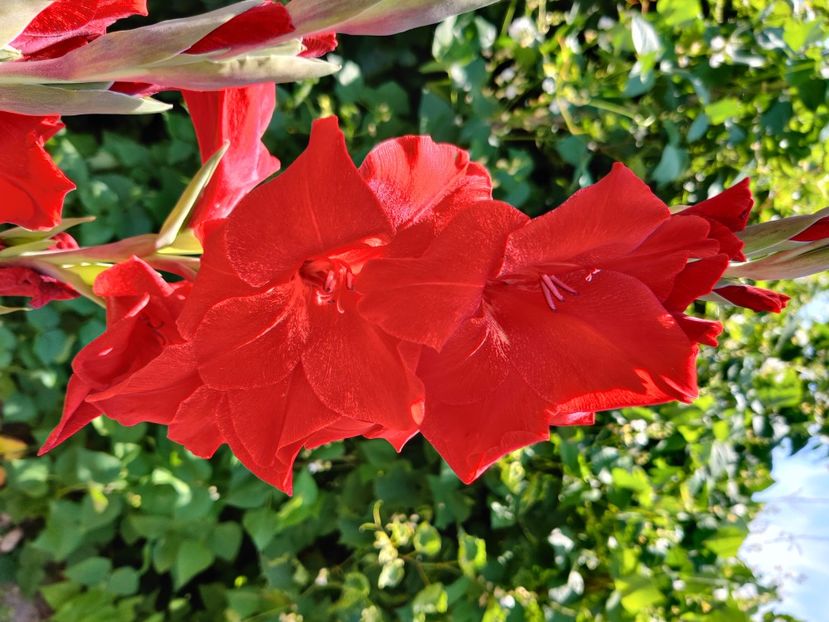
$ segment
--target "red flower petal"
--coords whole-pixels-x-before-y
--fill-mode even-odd
[[[425,382],[428,400],[451,405],[467,405],[480,401],[480,396],[500,388],[510,371],[509,356],[509,341],[502,328],[490,313],[486,312],[465,322],[446,344],[440,353],[424,349],[417,374]]]
[[[718,337],[723,331],[723,326],[720,322],[705,320],[680,314],[675,314],[674,316],[678,324],[683,330],[690,341],[714,347],[718,346]]]
[[[153,84],[138,82],[116,82],[108,89],[111,91],[133,96],[138,96],[143,97],[155,95],[163,90],[163,88]]]
[[[94,283],[93,290],[95,294],[107,300],[107,324],[112,327],[123,318],[137,316],[140,310],[147,317],[152,316],[152,324],[158,326],[164,325],[175,333],[175,319],[180,311],[184,292],[174,296],[177,290],[184,289],[188,290],[192,285],[183,282],[174,286],[166,282],[158,273],[142,260],[135,258],[117,265],[98,276]],[[158,302],[149,309],[144,310],[151,300]]]
[[[349,427],[356,432],[342,438],[347,438],[360,435],[368,439],[382,439],[387,441],[398,452],[402,451],[403,447],[418,433],[418,425],[413,425],[406,429],[397,429],[389,428],[379,425],[362,424],[364,429],[358,429],[359,423],[355,425],[354,420],[350,420]],[[414,421],[422,421],[422,414],[414,414]],[[315,437],[312,441],[316,442],[320,440]],[[344,423],[346,418],[340,420]],[[425,406],[420,408],[425,411]]]
[[[746,258],[743,252],[744,242],[739,238],[725,225],[716,221],[710,221],[711,227],[710,237],[719,242],[721,251],[729,256],[730,259],[737,261],[745,261]],[[681,217],[681,214],[676,215]]]
[[[301,40],[306,49],[300,55],[306,58],[318,58],[337,49],[338,43],[336,33],[332,32],[328,33],[323,33],[305,37]]]
[[[338,421],[340,416],[323,405],[312,391],[301,366],[297,366],[292,374],[281,383],[253,390],[228,392],[229,410],[221,412],[220,417],[229,418],[236,433],[236,440],[244,446],[246,451],[257,464],[263,467],[273,467],[279,460],[279,451],[284,447],[304,442],[313,435]]]
[[[343,416],[379,424],[392,429],[411,429],[423,398],[423,390],[420,381],[409,371],[397,347],[397,342],[360,317],[353,305],[346,305],[342,314],[328,306],[311,305],[309,309],[312,328],[312,339],[301,356],[308,380],[315,394],[327,407]]]
[[[511,234],[501,274],[522,274],[530,266],[547,266],[559,264],[578,265],[592,264],[598,261],[605,262],[624,257],[645,241],[661,223],[670,216],[666,205],[654,195],[648,187],[626,167],[618,163],[613,166],[611,173],[598,182],[577,192],[558,208]]]
[[[94,291],[96,295],[106,298],[155,296],[162,297],[168,296],[175,290],[160,275],[141,259],[134,257],[129,260],[121,263],[107,270],[99,275],[94,284]]]
[[[701,216],[707,219],[719,222],[725,226],[731,231],[738,232],[745,229],[752,209],[754,205],[754,200],[750,188],[750,180],[746,178],[717,195],[683,210],[680,214]]]
[[[44,149],[44,143],[63,127],[57,117],[29,117],[0,111],[0,196],[4,197],[0,211],[0,223],[12,223],[33,230],[51,229],[59,224],[65,195],[76,187],[59,169]]]
[[[51,46],[60,46],[63,54],[105,33],[107,28],[119,19],[133,15],[147,15],[146,0],[56,0],[40,14],[11,45],[28,56],[38,53],[39,58],[59,55],[43,55],[43,51]],[[59,45],[63,42],[71,42],[71,47]]]
[[[39,457],[44,455],[78,432],[89,423],[102,414],[97,408],[87,403],[85,399],[90,389],[85,383],[76,376],[69,380],[62,418],[58,425],[54,429],[38,452]]]
[[[440,349],[465,319],[476,313],[481,303],[483,291],[488,279],[494,277],[500,264],[506,239],[509,233],[528,221],[525,215],[505,203],[488,201],[477,203],[457,216],[421,257],[370,260],[356,279],[356,286],[362,295],[358,308],[362,315],[396,337]]]
[[[492,464],[508,453],[549,438],[549,419],[544,402],[523,381],[518,375],[513,372],[505,383],[508,389],[491,391],[476,395],[477,400],[470,404],[452,406],[432,400],[431,394],[427,403],[426,415],[421,428],[423,434],[463,482],[470,483],[476,479]]]
[[[169,421],[175,412],[177,403],[195,389],[192,373],[193,365],[184,366],[181,357],[167,358],[176,352],[164,347],[180,342],[175,320],[183,304],[183,299],[190,287],[189,283],[166,284],[144,261],[134,258],[105,272],[96,280],[95,289],[99,295],[107,296],[108,326],[106,332],[82,349],[73,362],[74,377],[70,380],[71,390],[66,403],[63,420],[50,437],[59,442],[75,432],[105,408],[107,415],[131,425],[140,421]],[[155,362],[157,367],[144,368]]]
[[[255,461],[239,438],[233,417],[227,416],[229,407],[227,393],[215,392],[216,399],[207,401],[207,405],[212,408],[203,414],[217,422],[221,434],[228,444],[236,457],[255,475],[261,479],[288,494],[292,494],[292,484],[293,478],[292,467],[295,459],[302,447],[300,443],[284,447],[279,450],[275,460],[268,466],[264,466]]]
[[[262,4],[236,16],[212,32],[206,37],[192,46],[187,52],[191,54],[203,54],[220,50],[231,49],[241,52],[245,49],[263,45],[284,35],[291,33],[294,29],[290,15],[284,6],[272,0],[264,0]]]
[[[390,226],[384,212],[352,163],[336,118],[332,117],[314,122],[308,148],[290,167],[274,180],[257,188],[242,201],[227,224],[226,239],[230,263],[241,279],[253,286],[261,286],[272,281],[286,278],[296,272],[306,260],[368,238],[389,235]]]
[[[394,226],[399,229],[424,220],[437,221],[440,229],[458,213],[476,202],[492,199],[491,181],[487,172],[481,167],[471,164],[468,153],[452,145],[434,143],[431,138],[422,136],[410,136],[381,143],[370,152],[360,168],[360,173],[379,200]]]
[[[223,225],[219,224],[207,235],[198,276],[188,297],[188,304],[184,306],[178,319],[178,327],[182,336],[187,339],[193,338],[206,312],[221,301],[232,298],[240,298],[258,294],[259,290],[248,285],[238,277],[229,261]],[[204,228],[210,229],[213,225]]]
[[[74,359],[72,365],[75,374],[89,386],[91,391],[100,391],[122,380],[159,354],[161,347],[156,334],[148,323],[141,321],[140,316],[146,309],[146,299],[134,308],[134,313],[117,322],[110,322],[106,332],[86,346]]]
[[[729,259],[727,255],[721,254],[694,262],[689,263],[678,276],[675,280],[673,289],[670,295],[663,303],[666,308],[673,312],[682,312],[696,300],[710,293],[729,265]]]
[[[207,221],[225,218],[242,198],[253,188],[279,169],[280,162],[271,155],[261,140],[271,120],[276,104],[275,86],[271,84],[261,84],[248,87],[229,89],[216,92],[200,92],[184,91],[183,94],[198,137],[202,161],[206,161],[218,151],[226,141],[230,141],[230,146],[209,184],[205,189],[191,217],[189,226],[195,230],[200,239],[204,240],[203,225]]]
[[[168,438],[182,445],[194,454],[205,459],[210,459],[225,441],[215,420],[214,415],[216,405],[222,403],[222,394],[206,387],[201,386],[185,400],[181,402],[174,417],[168,426]]]
[[[552,312],[541,292],[507,287],[496,290],[491,294],[494,313],[509,340],[511,362],[527,383],[557,411],[597,411],[629,406],[656,404],[675,400],[690,401],[697,395],[695,360],[696,350],[673,318],[642,283],[627,275],[605,271],[578,270],[558,277],[579,293],[569,296]]]
[[[596,266],[630,275],[647,285],[660,300],[667,298],[674,288],[677,276],[685,270],[689,260],[716,255],[719,249],[718,241],[707,238],[711,227],[705,219],[696,217],[686,217],[681,219],[673,218],[663,221],[653,234],[629,255],[610,261],[596,259]]]
[[[246,298],[231,298],[218,303],[206,313],[195,334],[193,340],[201,377],[208,386],[215,389],[249,389],[271,385],[280,382],[294,370],[305,347],[310,331],[306,302],[302,290],[293,283],[289,283]]]
[[[688,208],[676,214],[677,217],[692,216],[700,216],[710,221],[711,227],[710,238],[720,241],[720,251],[727,254],[731,259],[742,261],[746,259],[742,251],[744,244],[734,233],[744,230],[754,204],[750,188],[750,182],[747,178],[727,189],[718,195]]]
[[[787,295],[771,290],[745,285],[731,285],[715,289],[714,292],[735,305],[756,311],[780,313],[786,306],[791,298]]]
[[[177,407],[201,385],[196,371],[195,362],[190,344],[169,345],[162,349],[158,356],[144,366],[127,375],[125,379],[91,395],[87,401],[96,406],[109,417],[126,426],[131,426],[143,422],[168,424],[176,417]]]

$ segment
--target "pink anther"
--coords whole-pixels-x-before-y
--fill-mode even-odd
[[[557,307],[556,301],[561,302],[565,302],[565,297],[562,291],[574,295],[578,294],[576,290],[566,284],[559,278],[553,275],[545,275],[540,276],[541,284],[541,289],[545,297],[547,303],[551,310],[556,311]]]
[[[330,294],[333,292],[336,284],[336,274],[333,270],[329,270],[324,286],[325,293]]]

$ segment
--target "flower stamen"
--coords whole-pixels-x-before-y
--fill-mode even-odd
[[[574,295],[579,295],[577,291],[565,283],[559,278],[553,275],[545,275],[541,275],[541,289],[545,297],[547,303],[551,310],[556,311],[558,307],[555,301],[561,302],[565,302],[565,297],[562,291]]]

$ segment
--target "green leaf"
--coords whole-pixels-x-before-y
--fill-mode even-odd
[[[714,535],[706,539],[704,545],[710,551],[723,558],[730,558],[736,556],[743,542],[748,534],[748,530],[744,527],[732,525],[719,528]]]
[[[108,559],[100,557],[91,557],[71,566],[66,569],[65,573],[68,578],[76,582],[86,586],[93,586],[103,582],[107,577],[111,570],[111,563]]]
[[[464,522],[471,514],[471,500],[460,490],[460,484],[457,478],[451,474],[444,474],[440,476],[429,475],[427,479],[434,500],[434,504],[437,509],[437,514],[434,522],[437,527],[442,529],[453,522]]]
[[[421,100],[419,115],[419,133],[432,136],[434,140],[451,142],[457,136],[458,130],[455,120],[455,114],[451,106],[443,99],[430,91],[424,91]]]
[[[732,97],[728,97],[707,105],[704,110],[706,115],[712,124],[717,125],[721,124],[727,120],[740,118],[745,112],[745,105],[738,99]]]
[[[693,143],[701,139],[706,133],[710,125],[710,120],[706,114],[702,113],[697,116],[688,131],[687,138],[687,143]]]
[[[701,16],[701,7],[698,0],[661,0],[657,5],[657,11],[659,15],[663,17],[665,24],[670,27],[675,27],[693,21],[700,20]]]
[[[54,610],[58,610],[67,602],[77,595],[81,591],[82,587],[77,584],[70,581],[64,581],[62,582],[54,583],[41,587],[40,592],[47,604]]]
[[[349,572],[346,576],[343,582],[343,587],[340,597],[335,606],[340,609],[347,609],[365,600],[369,595],[371,591],[371,587],[367,578],[359,572]]]
[[[24,495],[35,498],[45,496],[49,489],[47,483],[50,474],[48,464],[41,460],[33,459],[27,460],[19,460],[12,462],[5,467],[8,469],[8,476],[11,483],[22,491]]]
[[[178,549],[172,571],[175,589],[178,590],[198,574],[210,567],[214,560],[214,554],[206,545],[199,541],[187,539],[182,542]]]
[[[249,533],[257,549],[262,550],[272,541],[278,530],[278,518],[276,513],[266,507],[246,512],[242,521],[246,531]]]
[[[658,184],[663,185],[676,180],[682,175],[687,167],[688,161],[688,154],[686,150],[670,145],[666,145],[663,151],[661,159],[659,163],[652,173],[652,177]]]
[[[810,21],[802,22],[795,19],[787,19],[783,31],[783,39],[788,46],[795,52],[799,51],[804,47],[821,36],[821,27],[820,22],[811,20]]]
[[[624,609],[631,613],[638,613],[642,612],[648,608],[664,602],[665,598],[661,591],[656,587],[656,583],[652,577],[641,575],[630,575],[616,580],[616,588],[621,594],[621,602]]]
[[[129,596],[135,594],[139,588],[139,575],[134,569],[127,567],[122,567],[115,570],[109,578],[107,586],[107,591],[119,596]]]
[[[59,329],[50,331],[40,334],[35,338],[34,351],[43,363],[47,365],[66,361],[70,355],[74,339]]]
[[[209,544],[211,549],[218,557],[227,561],[233,561],[237,556],[242,542],[243,532],[239,524],[235,522],[224,522],[216,526],[212,532],[209,539]]]
[[[314,514],[319,494],[319,490],[312,476],[307,470],[303,470],[296,478],[293,497],[282,506],[276,516],[276,529],[280,531],[299,524]]]

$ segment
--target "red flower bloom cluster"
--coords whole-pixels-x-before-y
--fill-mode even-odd
[[[693,399],[697,393],[695,362],[699,343],[715,343],[721,325],[684,315],[686,306],[717,284],[732,251],[722,252],[722,237],[703,214],[674,215],[631,171],[619,164],[600,182],[579,192],[555,211],[534,220],[492,197],[489,175],[462,150],[418,136],[388,141],[371,152],[359,170],[351,161],[335,118],[316,122],[307,151],[280,176],[250,192],[228,216],[208,227],[201,270],[194,284],[167,285],[139,259],[118,266],[100,276],[94,290],[109,302],[108,332],[78,355],[64,417],[41,451],[49,451],[100,413],[126,424],[149,421],[168,425],[170,438],[207,458],[225,443],[259,477],[290,492],[292,463],[300,450],[359,435],[386,439],[398,448],[421,431],[464,481],[471,481],[503,454],[549,437],[549,425],[589,424],[597,410]]]

